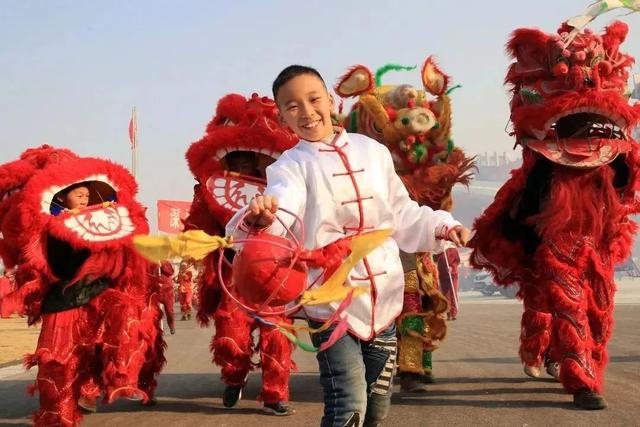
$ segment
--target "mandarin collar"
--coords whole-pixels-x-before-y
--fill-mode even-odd
[[[345,141],[347,137],[346,131],[340,127],[333,127],[336,132],[333,137],[318,141],[308,141],[303,139],[299,140],[307,146],[312,147],[319,149],[327,145],[333,146],[336,145],[342,145]]]

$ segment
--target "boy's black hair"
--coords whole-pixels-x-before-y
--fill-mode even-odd
[[[54,197],[59,199],[60,200],[64,200],[69,193],[74,190],[81,187],[84,187],[90,190],[90,186],[88,182],[79,182],[66,187],[57,193]]]
[[[326,89],[326,84],[320,73],[314,68],[308,66],[298,65],[290,65],[281,71],[276,78],[273,83],[272,87],[272,91],[274,99],[277,103],[277,94],[281,87],[289,81],[298,76],[304,74],[310,74],[316,76],[323,84]]]

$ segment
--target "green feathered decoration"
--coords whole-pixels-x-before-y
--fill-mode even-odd
[[[417,68],[417,66],[405,66],[397,64],[387,64],[377,69],[375,75],[375,79],[377,87],[381,86],[381,79],[383,75],[390,71],[409,71],[413,70]]]
[[[448,89],[445,93],[447,96],[455,90],[462,87],[462,85],[458,84]]]
[[[451,138],[450,140],[449,138],[447,146],[447,150],[448,154],[452,154],[451,153],[454,149],[454,142]]]

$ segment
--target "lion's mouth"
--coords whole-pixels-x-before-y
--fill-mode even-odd
[[[127,208],[123,206],[117,206],[111,203],[107,203],[104,205],[92,206],[80,212],[71,214],[63,221],[66,228],[74,233],[78,237],[86,241],[93,242],[99,242],[118,239],[132,234],[135,228],[129,216],[129,212]]]
[[[118,205],[117,188],[105,175],[93,175],[64,186],[53,186],[44,192],[41,203],[42,210],[47,213],[58,217],[66,230],[72,233],[63,239],[68,240],[78,238],[86,242],[102,242],[119,239],[133,234],[135,227],[130,217],[129,210],[124,206]],[[79,185],[86,187],[89,191],[89,199],[87,208],[77,209],[69,209],[65,208],[64,196],[70,189]]]
[[[628,152],[631,147],[624,120],[618,116],[607,114],[601,111],[581,108],[552,118],[546,122],[545,129],[531,129],[531,137],[524,137],[521,141],[524,145],[542,154],[553,162],[577,168],[590,168],[610,163],[619,155]]]
[[[543,129],[530,128],[530,138],[524,139],[533,139],[541,141],[552,141],[562,143],[566,143],[572,140],[627,140],[628,138],[625,132],[626,125],[624,119],[616,115],[610,114],[596,109],[580,108],[559,114],[549,119],[546,123]]]
[[[223,171],[215,173],[208,178],[205,185],[209,193],[217,205],[231,212],[235,212],[247,205],[252,198],[263,193],[266,186],[266,168],[278,159],[281,153],[265,149],[257,149],[238,147],[229,151],[225,149],[226,153],[220,152]]]
[[[601,114],[591,113],[577,113],[561,117],[553,126],[557,139],[585,139],[592,138],[596,139],[623,140],[627,139],[623,129],[610,118]]]

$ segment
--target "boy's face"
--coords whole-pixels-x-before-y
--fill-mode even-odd
[[[68,209],[82,209],[88,207],[90,193],[88,188],[82,186],[74,189],[68,192],[65,199],[65,207]]]
[[[333,98],[327,91],[322,81],[316,76],[312,74],[301,74],[288,81],[278,91],[276,99],[281,119],[302,139],[313,142],[318,141],[333,135],[333,128],[331,118],[331,113],[334,103]]]

